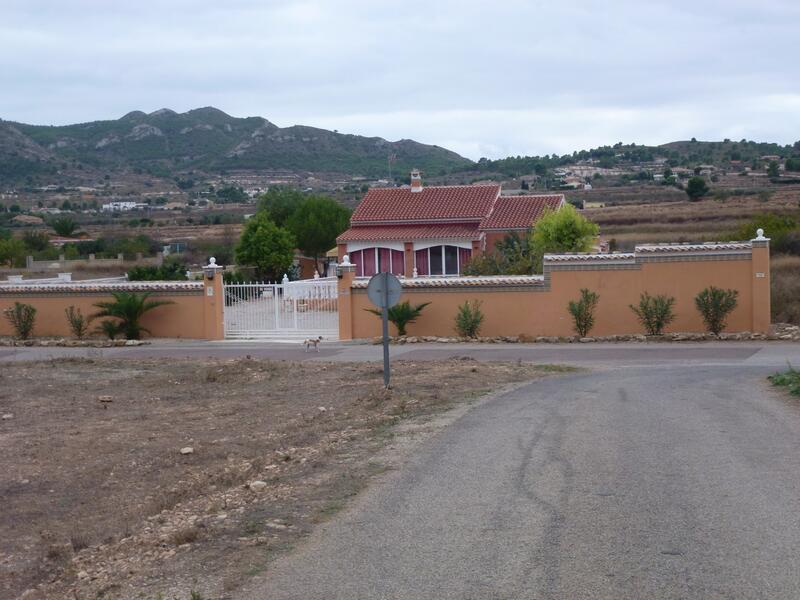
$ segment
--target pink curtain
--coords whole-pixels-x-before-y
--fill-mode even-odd
[[[458,249],[459,263],[459,275],[463,272],[464,267],[471,257],[472,252],[471,249],[461,248]]]
[[[379,256],[379,272],[390,272],[391,268],[390,264],[391,250],[387,248],[378,248]]]
[[[349,253],[349,257],[350,263],[356,265],[356,276],[359,277],[363,276],[363,258],[362,251],[360,250],[358,251],[354,251]]]
[[[397,250],[392,250],[391,253],[392,268],[391,272],[396,275],[404,275],[405,270],[404,267],[404,252]]]
[[[420,276],[429,274],[428,259],[428,252],[427,248],[422,250],[418,250],[415,252],[416,266],[417,272]]]
[[[363,270],[363,276],[368,277],[373,276],[376,272],[376,248],[367,248],[362,251],[363,257],[362,261],[364,265]]]

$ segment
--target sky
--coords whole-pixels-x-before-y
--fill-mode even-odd
[[[134,109],[149,112],[166,107],[179,112],[212,105],[236,117],[261,116],[280,126],[301,124],[394,140],[407,138],[448,148],[470,158],[557,154],[618,142],[656,144],[694,137],[700,140],[747,139],[788,144],[800,139],[800,1],[796,0],[604,0],[408,0],[388,2],[381,0],[0,0],[0,119],[37,124],[63,124],[117,118]]]

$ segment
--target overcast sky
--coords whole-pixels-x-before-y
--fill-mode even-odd
[[[280,126],[302,124],[391,139],[410,138],[447,147],[471,158],[566,152],[620,141],[654,144],[680,139],[749,139],[787,143],[800,139],[800,1],[796,0],[604,0],[445,0],[309,0],[112,0],[0,0],[0,118],[38,124],[61,124],[119,117],[132,110],[152,111],[164,107],[180,111],[212,105],[234,116],[262,116]]]

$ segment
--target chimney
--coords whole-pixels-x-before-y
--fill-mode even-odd
[[[410,180],[411,184],[410,191],[413,192],[421,192],[423,188],[420,173],[416,168],[411,171]]]

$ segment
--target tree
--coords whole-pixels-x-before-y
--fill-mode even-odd
[[[67,237],[71,237],[74,233],[77,227],[75,221],[70,217],[61,217],[55,219],[50,223],[56,233],[61,236]]]
[[[0,240],[0,265],[8,266],[12,268],[16,265],[20,265],[24,263],[27,249],[24,243],[20,240],[11,238],[13,239]]]
[[[800,171],[800,158],[788,158],[785,162],[784,166],[786,171]]]
[[[265,280],[277,280],[289,269],[294,259],[295,239],[291,232],[276,225],[270,218],[267,212],[261,211],[247,221],[238,244],[235,250],[235,257],[238,264],[254,267],[258,278]]]
[[[313,196],[308,198],[296,209],[287,222],[287,227],[295,236],[299,249],[305,254],[314,258],[317,265],[321,256],[336,245],[336,238],[349,226],[350,211],[346,208],[331,198]],[[318,265],[318,271],[323,271]]]
[[[149,300],[150,292],[138,293],[121,291],[111,293],[114,300],[97,302],[93,305],[101,310],[91,316],[92,320],[96,318],[109,317],[117,321],[112,321],[117,327],[117,331],[124,334],[127,339],[140,339],[142,332],[150,333],[140,323],[142,316],[155,308],[174,303],[167,300]],[[110,326],[101,326],[106,333]]]
[[[306,200],[307,196],[298,190],[292,188],[281,186],[274,186],[269,189],[268,192],[260,197],[258,206],[260,211],[267,211],[271,220],[279,227],[285,227],[288,220],[301,204]]]
[[[695,176],[688,180],[686,188],[686,193],[691,201],[696,201],[707,194],[709,193],[709,189],[703,177]]]
[[[779,166],[778,162],[773,160],[769,162],[767,169],[767,173],[770,178],[775,178],[779,177],[780,173]]]
[[[534,224],[533,233],[528,236],[528,243],[536,266],[539,270],[544,253],[583,252],[590,250],[594,239],[599,233],[599,227],[581,215],[572,205],[566,205],[557,210],[547,209],[543,216]]]

